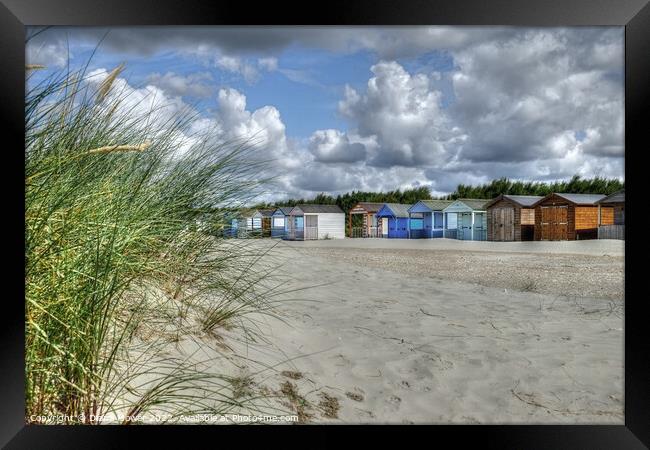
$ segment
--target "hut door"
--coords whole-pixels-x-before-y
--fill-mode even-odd
[[[554,222],[555,215],[553,207],[543,206],[541,208],[541,240],[552,240],[552,225]]]
[[[467,213],[459,213],[460,225],[458,230],[459,234],[458,239],[465,240],[471,240],[471,214]]]
[[[318,239],[318,215],[305,215],[305,240],[310,240]]]
[[[545,206],[541,207],[542,216],[541,219],[541,240],[567,240],[568,222],[568,207],[564,205],[562,206]]]
[[[506,233],[505,226],[506,221],[505,216],[505,208],[500,208],[496,210],[497,216],[496,223],[498,236],[497,241],[504,241]]]
[[[389,219],[386,217],[382,217],[381,220],[381,227],[382,235],[384,236],[388,236],[389,227],[388,222],[389,224]]]
[[[504,241],[514,241],[514,208],[504,208],[504,220],[503,224],[504,234]]]
[[[568,240],[568,206],[557,206],[556,210],[555,240]]]
[[[474,213],[474,227],[473,240],[486,240],[486,235],[483,233],[485,232],[484,225],[485,213],[479,212]],[[472,239],[471,229],[469,239]],[[471,223],[471,213],[470,215],[470,225]]]
[[[513,208],[496,208],[492,210],[492,222],[494,227],[493,234],[494,232],[493,239],[496,241],[514,241],[514,212]]]

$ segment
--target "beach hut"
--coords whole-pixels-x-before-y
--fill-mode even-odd
[[[341,239],[345,238],[345,213],[336,205],[327,205],[301,204],[294,207],[289,214],[288,228],[286,239],[295,240],[336,239]]]
[[[531,196],[513,195],[501,194],[487,204],[487,239],[491,241],[534,241],[535,211],[533,205],[543,197],[539,196]]]
[[[350,237],[360,238],[375,237],[381,237],[382,235],[381,225],[378,221],[376,213],[383,207],[384,203],[366,202],[359,202],[349,211],[349,220],[348,224]],[[352,220],[359,217],[360,215],[362,220]]]
[[[253,232],[261,230],[261,221],[259,222],[254,221],[253,217],[254,211],[244,209],[239,211],[237,215],[231,219],[231,233],[233,237],[245,237],[249,236]],[[254,228],[254,224],[259,224],[258,228]]]
[[[227,236],[233,237],[237,237],[238,235],[239,229],[241,225],[242,227],[242,221],[239,217],[235,217],[230,219],[230,226],[228,232],[227,231]]]
[[[381,232],[381,237],[392,238],[408,238],[409,214],[408,210],[411,205],[400,204],[396,203],[385,203],[376,214]]]
[[[481,241],[487,239],[487,217],[486,206],[489,200],[485,199],[458,199],[452,203],[443,210],[444,218],[444,236],[450,238],[455,238],[459,240],[474,240]]]
[[[252,216],[253,221],[252,224],[252,228],[254,233],[266,237],[271,236],[271,224],[273,212],[276,210],[272,209],[257,209]]]
[[[287,232],[288,222],[288,217],[293,207],[279,207],[272,213],[271,233],[271,237],[276,237],[280,238],[285,236]]]
[[[599,210],[611,209],[611,207],[598,206],[598,202],[606,197],[600,194],[579,194],[551,193],[534,204],[535,210],[535,240],[567,240],[590,239],[596,238],[599,224]],[[606,210],[603,215],[604,221],[603,225],[612,224],[613,216]]]
[[[422,238],[430,238],[443,237],[443,232],[445,227],[443,210],[454,202],[450,200],[420,200],[408,209],[409,219],[409,238],[415,239]]]
[[[599,206],[599,218],[598,239],[625,239],[625,191],[621,190],[602,199],[597,202]]]
[[[237,233],[240,223],[240,212],[236,210],[229,211],[226,219],[229,225],[226,231],[226,236],[231,237],[236,237]]]

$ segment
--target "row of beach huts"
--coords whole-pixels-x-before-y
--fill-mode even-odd
[[[493,199],[421,200],[412,205],[389,203],[360,202],[349,211],[348,236],[354,238],[383,238],[416,239],[446,238],[462,240],[495,241],[566,240],[591,239],[624,239],[624,190],[608,195],[553,193],[543,197],[539,196],[501,195]],[[254,210],[233,219],[229,235],[238,237],[263,236],[293,240],[345,239],[345,213],[336,205],[301,204],[296,206]]]

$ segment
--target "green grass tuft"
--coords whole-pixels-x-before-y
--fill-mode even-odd
[[[26,233],[25,237],[26,275],[26,420],[35,415],[67,414],[66,423],[100,423],[121,413],[168,412],[173,419],[188,413],[224,413],[234,405],[229,380],[209,370],[213,363],[194,352],[182,358],[169,356],[168,347],[193,340],[199,333],[215,329],[250,312],[269,312],[271,305],[265,302],[264,274],[254,271],[255,252],[234,241],[228,242],[205,231],[204,226],[223,229],[229,222],[228,214],[218,212],[234,208],[261,191],[259,172],[264,163],[248,158],[250,147],[245,141],[216,144],[210,133],[190,135],[188,129],[194,117],[190,110],[174,114],[163,120],[162,109],[139,113],[109,81],[94,90],[82,71],[52,77],[32,88],[26,96]],[[193,316],[203,317],[201,324],[192,323]],[[212,210],[207,225],[203,212]]]

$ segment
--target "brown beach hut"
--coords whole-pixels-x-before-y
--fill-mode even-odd
[[[383,207],[384,203],[366,202],[359,202],[350,210],[349,215],[348,228],[349,226],[349,237],[360,237],[364,238],[371,237],[382,237],[381,221],[377,221],[377,212]],[[359,216],[360,214],[362,217],[361,224],[357,223],[353,225],[353,217]]]
[[[253,219],[253,229],[260,232],[261,236],[266,237],[271,236],[271,223],[273,214],[276,209],[259,209],[255,211],[252,217]]]
[[[600,210],[599,215],[598,239],[625,239],[625,191],[621,190],[602,199],[598,203]]]
[[[507,195],[503,194],[490,201],[487,205],[487,219],[488,241],[531,241],[534,239],[535,217],[535,209],[533,205],[544,197],[537,196]]]
[[[535,203],[535,240],[567,240],[590,239],[596,238],[599,224],[599,208],[598,201],[606,197],[600,194],[578,194],[552,193]],[[613,217],[606,209],[612,207],[600,207],[606,222],[612,223]]]

